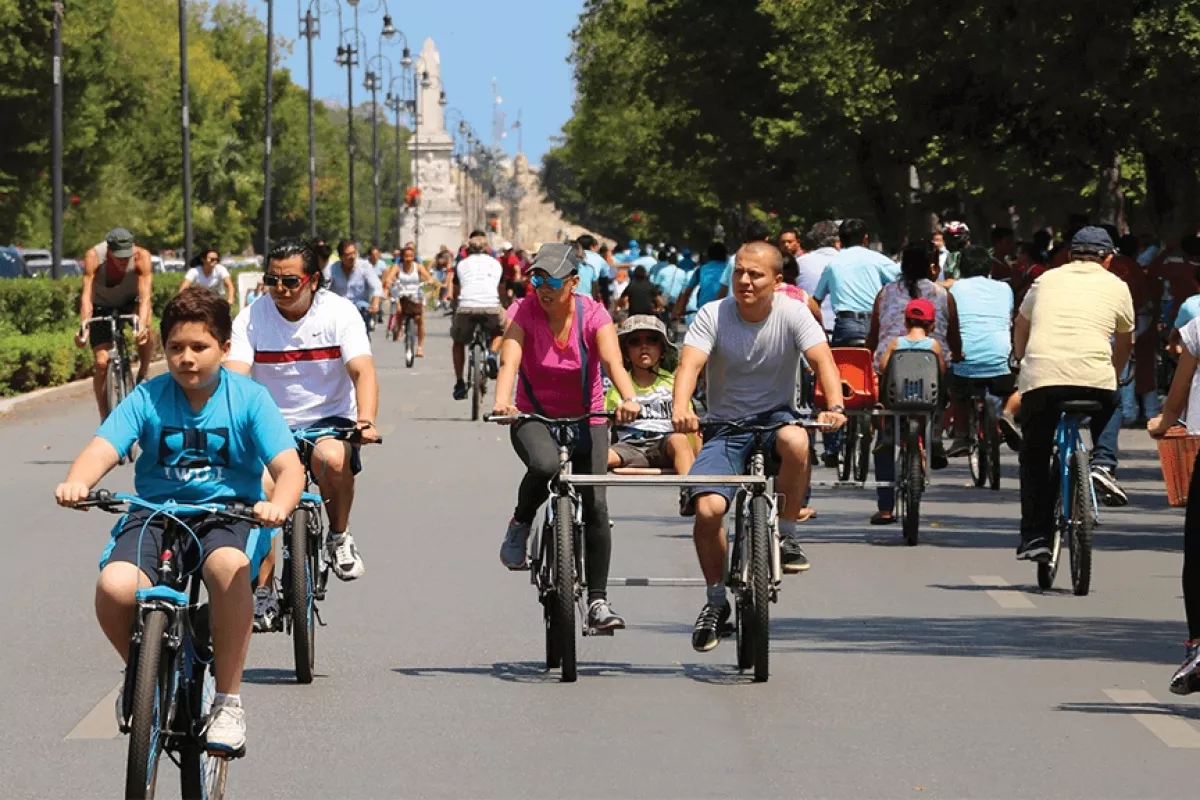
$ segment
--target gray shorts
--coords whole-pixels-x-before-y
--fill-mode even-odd
[[[451,337],[453,342],[462,345],[469,345],[472,339],[474,328],[477,323],[483,325],[486,335],[489,339],[503,333],[504,313],[503,308],[466,309],[458,309],[453,318],[451,328]]]
[[[669,454],[667,448],[668,434],[655,438],[633,438],[611,445],[610,449],[616,453],[621,461],[621,466],[626,467],[647,468],[651,467],[664,468],[672,467],[674,463]]]

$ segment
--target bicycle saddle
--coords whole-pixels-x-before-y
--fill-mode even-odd
[[[1101,403],[1095,401],[1077,400],[1072,400],[1068,401],[1062,401],[1056,404],[1056,408],[1061,412],[1069,414],[1092,414],[1101,411],[1102,407]]]

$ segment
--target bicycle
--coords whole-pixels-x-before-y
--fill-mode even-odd
[[[1037,581],[1041,590],[1049,590],[1055,582],[1064,539],[1069,549],[1072,586],[1075,596],[1086,596],[1090,590],[1092,559],[1093,529],[1098,517],[1096,498],[1090,475],[1088,455],[1080,433],[1080,423],[1088,416],[1101,410],[1101,404],[1091,401],[1064,401],[1056,405],[1061,414],[1055,437],[1053,463],[1060,479],[1055,483],[1055,523],[1049,560],[1037,563]]]
[[[318,491],[312,491],[318,482],[312,468],[311,452],[318,440],[331,439],[356,443],[362,436],[357,428],[327,428],[300,429],[293,432],[302,460],[306,465],[307,485],[300,502],[282,529],[282,551],[283,563],[279,596],[279,611],[273,629],[292,636],[296,679],[301,684],[311,683],[314,675],[316,627],[323,624],[316,603],[325,600],[331,566],[327,554],[327,527],[323,512],[324,500]]]
[[[915,546],[919,543],[920,511],[921,498],[927,484],[926,455],[924,447],[926,422],[921,415],[904,414],[896,417],[897,431],[903,426],[903,435],[899,436],[898,473],[896,491],[896,511],[901,520],[903,537],[907,546]]]
[[[415,362],[417,346],[416,327],[411,314],[404,314],[403,336],[405,348],[405,364],[407,368],[412,368]],[[402,313],[403,298],[393,299],[393,309],[389,321],[387,329],[393,341],[398,341],[401,336],[401,329],[398,323],[398,319]]]
[[[546,505],[541,529],[534,527],[530,563],[531,583],[537,590],[544,614],[546,669],[561,669],[561,681],[568,684],[577,680],[575,625],[573,605],[577,605],[583,621],[582,635],[612,635],[614,631],[599,631],[587,627],[585,550],[582,502],[570,480],[572,472],[571,459],[579,426],[594,418],[613,419],[612,413],[593,412],[581,416],[566,418],[552,418],[533,413],[522,413],[511,416],[485,415],[486,422],[511,423],[538,421],[547,425],[558,447],[559,470],[550,482],[550,497]]]
[[[97,323],[110,325],[112,346],[109,355],[109,361],[106,374],[106,397],[110,413],[132,392],[135,386],[131,360],[123,330],[126,323],[131,324],[135,336],[139,333],[140,325],[138,316],[133,314],[124,315],[115,310],[108,315],[88,318],[82,322],[80,336],[86,339],[91,325]],[[128,460],[136,459],[132,449]]]
[[[250,507],[240,504],[155,504],[133,495],[92,491],[77,508],[97,507],[109,513],[124,514],[131,508],[143,508],[166,517],[157,572],[158,584],[152,588],[138,589],[129,660],[125,675],[122,715],[128,722],[129,743],[125,794],[126,798],[152,798],[156,791],[159,759],[164,752],[180,769],[181,791],[183,798],[223,798],[228,776],[228,761],[242,754],[208,752],[205,740],[205,728],[216,689],[211,667],[213,658],[208,606],[199,600],[203,583],[198,569],[186,573],[178,566],[181,552],[198,537],[179,517],[203,514],[259,525]]]
[[[986,384],[972,381],[970,385],[971,399],[967,407],[967,425],[969,445],[968,460],[971,475],[975,486],[981,488],[986,484],[993,490],[999,490],[1001,482],[1000,459],[1002,438],[999,427],[997,408],[1000,400],[989,392]]]
[[[870,416],[851,412],[847,414],[847,422],[838,456],[838,480],[845,482],[853,481],[861,484],[867,480],[872,448],[872,429]]]
[[[479,420],[483,400],[487,392],[487,363],[490,350],[485,331],[483,322],[477,318],[473,323],[472,338],[469,347],[469,357],[467,367],[467,381],[471,391],[471,421]]]

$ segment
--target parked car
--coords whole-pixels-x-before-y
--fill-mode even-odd
[[[186,272],[187,268],[186,262],[182,259],[165,259],[163,262],[164,270],[168,272]]]
[[[37,249],[22,249],[21,254],[27,268],[32,275],[37,277],[50,275],[52,260],[52,255],[49,250]]]
[[[152,271],[155,273],[161,273],[166,272],[163,259],[159,256],[155,255],[151,255]]]
[[[0,247],[0,279],[32,277],[19,250],[14,247]]]

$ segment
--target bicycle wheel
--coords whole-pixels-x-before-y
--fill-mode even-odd
[[[749,552],[750,538],[746,530],[745,517],[745,496],[740,490],[734,499],[735,508],[734,539],[730,544],[729,574],[726,583],[734,587],[735,607],[734,606],[737,661],[738,670],[745,670],[754,666],[754,637],[751,619],[753,612],[749,586],[743,580],[744,567],[750,560]],[[718,631],[718,637],[723,632]]]
[[[859,438],[855,456],[854,473],[854,480],[860,483],[867,481],[872,449],[872,428],[870,418],[863,417],[859,418]]]
[[[479,388],[478,379],[484,367],[479,358],[479,351],[477,347],[472,345],[470,354],[469,373],[469,378],[471,394],[471,421],[479,420],[480,413],[481,399]]]
[[[845,428],[839,452],[838,480],[844,482],[850,481],[851,477],[855,474],[854,461],[857,450],[857,442],[858,430],[852,417],[849,424]]]
[[[309,542],[308,523],[310,510],[299,506],[294,511],[289,525],[286,529],[289,558],[285,559],[284,582],[288,596],[288,605],[290,610],[296,679],[298,683],[307,684],[312,683],[315,660],[315,609],[314,584],[307,551]]]
[[[988,459],[988,452],[985,442],[984,422],[980,416],[978,407],[973,400],[968,407],[967,418],[967,426],[970,448],[968,459],[970,471],[974,486],[978,488],[983,487],[987,481]]]
[[[195,670],[189,686],[188,712],[193,722],[188,730],[192,734],[180,748],[179,759],[181,786],[181,797],[185,800],[219,800],[224,797],[227,781],[229,759],[210,755],[200,746],[200,738],[215,696],[215,680],[207,665],[197,661],[194,666]]]
[[[769,677],[769,648],[770,642],[769,619],[769,609],[771,585],[771,562],[772,534],[769,524],[769,505],[766,496],[756,495],[750,500],[750,584],[753,608],[751,622],[755,682],[766,682]]]
[[[1075,596],[1086,596],[1089,592],[1091,579],[1093,531],[1095,512],[1090,482],[1090,472],[1087,453],[1081,449],[1077,449],[1072,456],[1070,480],[1072,499],[1070,521],[1068,527],[1070,534],[1069,543],[1072,584]]]
[[[995,491],[1000,490],[1001,480],[1001,467],[1000,463],[1002,438],[1000,434],[998,421],[993,406],[989,402],[985,416],[985,446],[988,452],[988,483],[990,488]]]
[[[143,626],[141,643],[138,648],[127,764],[125,796],[131,800],[143,800],[155,796],[158,765],[166,740],[167,713],[170,703],[170,686],[173,676],[168,674],[172,664],[163,658],[163,644],[168,619],[166,611],[154,610],[147,613]]]
[[[406,316],[404,326],[405,348],[405,361],[406,367],[411,368],[414,363],[416,355],[416,343],[413,328],[413,322],[411,316]]]
[[[902,481],[898,492],[904,496],[902,519],[903,534],[905,542],[908,546],[916,546],[919,540],[920,505],[924,479],[920,441],[920,422],[916,420],[908,420],[906,425],[905,446],[903,456]]]
[[[557,654],[561,661],[561,682],[575,682],[577,678],[576,647],[574,617],[575,573],[574,541],[574,509],[570,497],[560,496],[556,498],[553,584],[554,588],[553,606],[551,612],[553,616],[553,624],[557,634]]]
[[[1051,473],[1053,477],[1052,501],[1054,508],[1054,530],[1052,534],[1050,558],[1045,562],[1037,562],[1037,580],[1039,588],[1043,590],[1048,590],[1052,588],[1055,581],[1058,569],[1064,530],[1066,526],[1062,511],[1061,496],[1061,477],[1059,461],[1057,455],[1053,459]]]

